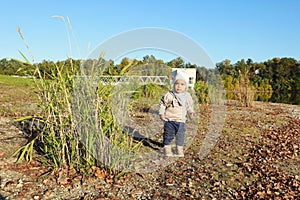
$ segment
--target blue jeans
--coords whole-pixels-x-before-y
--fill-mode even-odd
[[[176,138],[176,145],[181,146],[185,145],[184,144],[184,139],[186,130],[185,123],[181,122],[171,121],[165,121],[164,124],[163,144],[166,145],[170,145],[175,136]]]

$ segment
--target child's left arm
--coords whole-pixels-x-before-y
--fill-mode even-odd
[[[188,92],[187,99],[187,111],[189,115],[190,118],[192,119],[194,116],[194,103],[192,98],[190,94]]]

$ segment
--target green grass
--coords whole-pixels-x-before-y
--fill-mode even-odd
[[[4,75],[0,75],[0,86],[12,86],[31,87],[35,87],[35,84],[33,79],[32,78],[28,78],[12,76]]]
[[[20,116],[33,115],[36,111],[35,103],[37,102],[36,87],[33,79],[28,78],[16,77],[4,75],[0,75],[0,116],[16,116],[16,117]]]

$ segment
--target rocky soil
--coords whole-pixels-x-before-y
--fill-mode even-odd
[[[16,163],[16,158],[11,156],[13,152],[26,142],[27,135],[13,123],[13,117],[0,117],[0,200],[7,199],[145,199],[300,199],[300,106],[258,102],[251,108],[240,107],[231,102],[226,105],[226,117],[224,126],[217,142],[205,158],[198,156],[206,130],[206,124],[210,119],[208,108],[203,107],[198,133],[189,148],[185,150],[185,157],[179,158],[164,167],[148,173],[139,173],[135,172],[125,173],[118,178],[103,170],[96,168],[93,176],[85,176],[81,174],[77,174],[71,169],[62,169],[54,171],[46,166],[42,166],[35,158],[31,163],[24,162]],[[156,146],[160,152],[162,147]]]

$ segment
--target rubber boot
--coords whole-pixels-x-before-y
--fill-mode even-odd
[[[184,157],[184,155],[183,146],[177,146],[177,156],[180,157]]]
[[[164,145],[165,155],[166,156],[168,157],[173,156],[172,152],[171,145]]]

